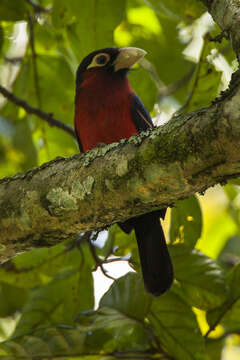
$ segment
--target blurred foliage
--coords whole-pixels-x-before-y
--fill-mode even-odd
[[[221,359],[222,348],[226,348],[226,340],[235,334],[235,345],[239,345],[240,321],[240,266],[240,216],[239,179],[234,179],[222,190],[217,189],[217,196],[222,199],[219,204],[210,196],[208,202],[195,196],[186,200],[177,202],[171,212],[169,239],[169,248],[173,262],[176,279],[170,291],[158,298],[152,298],[144,289],[142,280],[138,273],[140,269],[137,247],[133,234],[125,235],[116,224],[110,228],[103,246],[92,240],[98,235],[79,236],[74,242],[69,240],[51,248],[33,249],[5,262],[0,268],[0,314],[1,318],[0,335],[4,341],[0,344],[0,358],[9,359],[55,358],[97,360],[111,359],[160,358],[182,360]],[[97,48],[113,46],[134,46],[146,49],[150,65],[149,72],[138,66],[129,75],[132,86],[151,113],[155,113],[157,107],[161,115],[167,117],[176,110],[191,111],[209,105],[224,87],[224,78],[230,77],[234,55],[226,39],[220,44],[210,40],[220,32],[218,27],[204,15],[205,9],[200,1],[184,0],[99,0],[95,1],[63,0],[0,0],[0,83],[29,104],[52,114],[61,121],[69,124],[73,123],[74,85],[75,71],[82,58]],[[50,127],[40,119],[27,113],[6,99],[0,98],[0,177],[9,176],[60,156],[68,156],[78,151],[74,139],[61,129]],[[94,306],[94,287],[92,273],[100,265],[104,273],[104,265],[120,259],[127,261],[137,273],[131,272],[116,280],[102,297],[98,306]],[[159,94],[159,83],[162,87],[177,84],[173,93],[163,96]],[[6,326],[13,323],[15,327],[10,337]],[[187,50],[194,44],[195,59]],[[166,112],[166,101],[170,110]],[[215,329],[222,329],[220,335]]]

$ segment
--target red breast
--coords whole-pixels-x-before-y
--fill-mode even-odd
[[[101,69],[88,69],[83,76],[83,81],[78,85],[75,103],[75,126],[81,140],[83,150],[86,151],[96,146],[97,143],[102,143],[109,144],[113,142],[117,142],[124,138],[127,138],[137,133],[136,128],[132,119],[131,110],[131,96],[133,92],[130,87],[127,77],[118,77]]]

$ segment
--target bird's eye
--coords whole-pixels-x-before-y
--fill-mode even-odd
[[[96,67],[100,67],[104,66],[108,63],[110,59],[110,55],[106,53],[100,53],[95,56],[90,64],[87,68],[88,69]]]
[[[98,55],[97,55],[95,59],[96,63],[96,64],[100,65],[104,65],[108,62],[109,58],[110,57],[106,54],[100,54]]]

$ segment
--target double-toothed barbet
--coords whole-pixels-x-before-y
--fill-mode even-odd
[[[153,123],[149,114],[140,100],[130,87],[127,75],[130,68],[147,53],[140,48],[127,47],[125,48],[106,48],[92,52],[84,58],[77,70],[76,81],[75,112],[75,129],[80,150],[84,152],[93,148],[100,143],[109,144],[131,136],[152,127]],[[161,295],[171,286],[173,279],[173,269],[160,220],[165,218],[166,208],[132,218],[119,225],[124,232],[129,233],[134,229],[138,245],[143,277],[146,289],[155,296]]]

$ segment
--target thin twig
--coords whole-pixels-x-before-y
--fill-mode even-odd
[[[33,7],[35,12],[38,13],[48,13],[50,10],[50,8],[45,8],[42,6],[38,4],[37,4],[32,0],[25,0],[27,3]]]
[[[173,94],[174,93],[187,83],[189,82],[195,70],[195,65],[191,68],[189,72],[188,72],[181,78],[174,83],[166,86],[160,79],[156,70],[156,69],[152,63],[147,60],[148,59],[142,58],[140,64],[146,71],[148,71],[150,75],[156,84],[156,85],[158,89],[158,102],[162,100],[162,98],[167,97]]]
[[[39,77],[37,65],[37,56],[35,48],[34,28],[34,22],[32,17],[29,13],[28,15],[29,35],[31,51],[32,53],[32,60],[33,68],[34,82],[36,94],[37,102],[39,108],[41,108],[41,96],[39,82]]]
[[[66,124],[61,121],[54,118],[52,113],[47,113],[38,108],[36,108],[28,104],[27,102],[20,98],[15,96],[14,94],[9,91],[4,87],[0,85],[0,92],[3,96],[16,105],[22,107],[27,113],[32,114],[33,114],[44,120],[51,126],[53,126],[59,128],[63,130],[75,138],[75,133],[72,127],[67,124]]]
[[[228,306],[226,307],[224,312],[220,314],[214,323],[210,326],[208,330],[204,336],[204,338],[208,338],[209,334],[213,331],[214,331],[217,325],[219,325],[220,322],[224,316],[234,305],[239,299],[239,297],[238,297],[233,300],[234,301],[229,302]]]
[[[216,42],[221,43],[224,37],[225,38],[228,40],[229,40],[229,35],[227,30],[223,30],[222,32],[215,37],[214,38],[210,37],[209,40],[213,42]]]
[[[199,61],[196,68],[195,79],[194,77],[192,88],[190,92],[187,97],[186,103],[179,109],[173,114],[173,116],[177,116],[187,109],[192,99],[195,94],[199,81],[199,76],[203,61],[203,56],[206,45],[206,41],[205,41],[201,50]]]
[[[95,247],[92,243],[92,241],[96,240],[97,237],[99,233],[99,231],[94,235],[95,236],[91,238],[92,234],[91,232],[88,240],[89,247],[93,257],[96,263],[96,268],[92,271],[94,271],[99,267],[103,274],[107,277],[112,280],[117,280],[114,277],[110,276],[104,268],[103,266],[104,260],[102,261],[98,256],[96,252]]]
[[[105,258],[105,260],[101,263],[106,264],[120,261],[128,261],[128,259],[121,257],[117,258],[113,258],[109,259]]]
[[[29,36],[29,40],[31,51],[32,58],[33,74],[34,84],[37,103],[38,108],[42,109],[41,93],[40,89],[39,76],[37,62],[37,55],[35,47],[35,37],[34,33],[35,27],[34,29],[35,24],[34,21],[36,17],[35,15],[32,16],[29,12],[28,15],[28,20]],[[45,150],[48,157],[49,157],[49,148],[48,143],[46,137],[46,130],[44,125],[46,125],[43,123],[41,124],[42,138],[45,145]],[[36,10],[34,8],[34,14],[36,14]]]
[[[171,95],[177,91],[183,86],[189,82],[193,75],[196,67],[194,64],[191,69],[181,78],[174,83],[167,86],[162,87],[159,92],[159,95],[161,98],[166,97]]]

